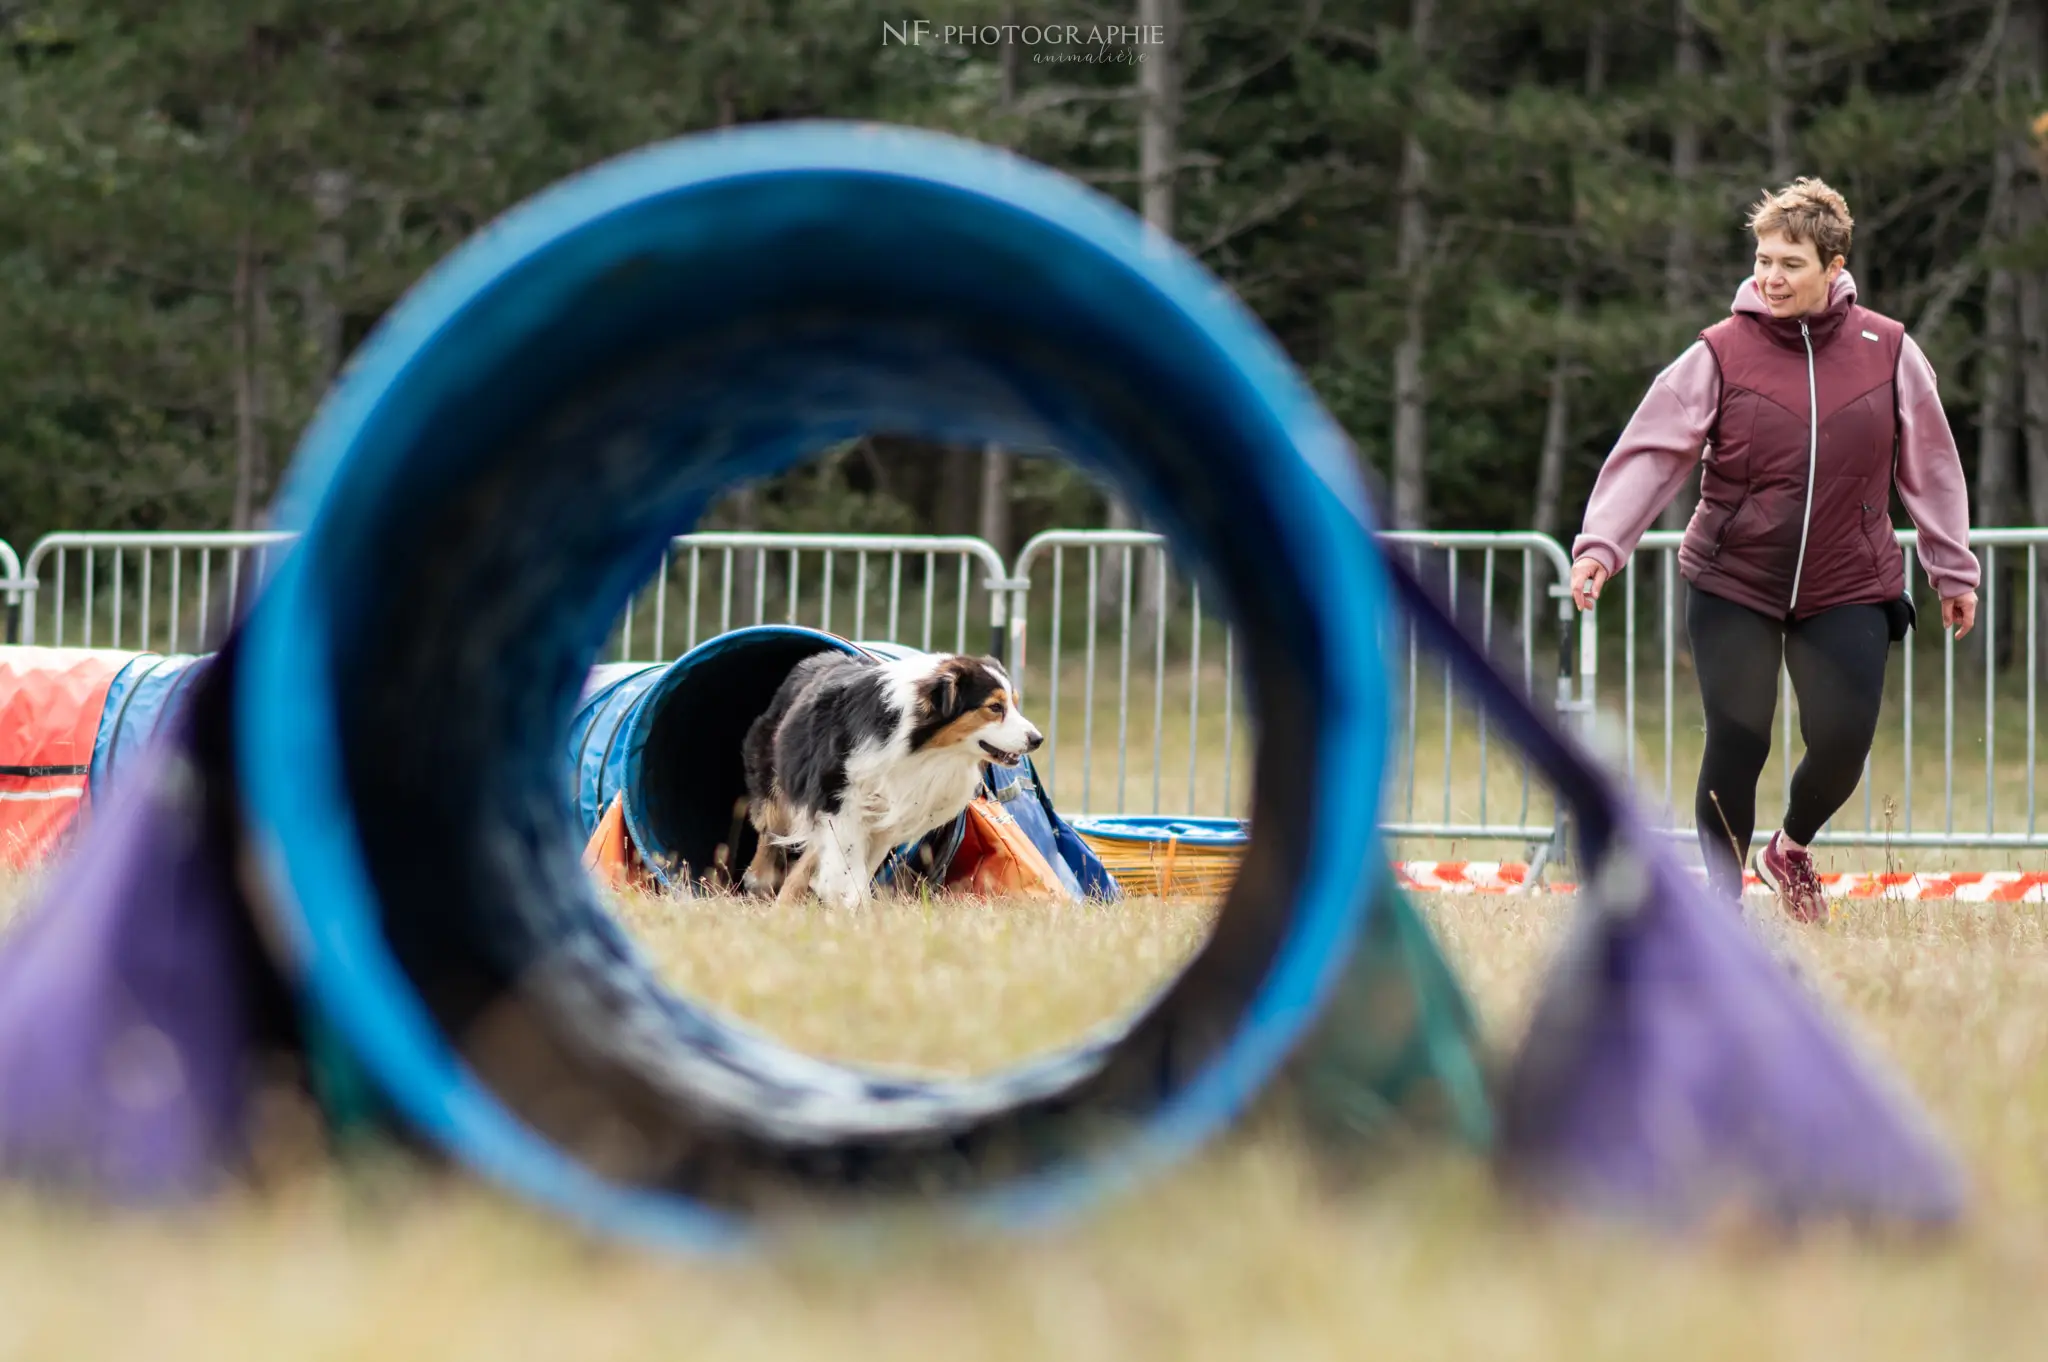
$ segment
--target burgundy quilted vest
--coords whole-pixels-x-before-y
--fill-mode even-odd
[[[1905,589],[1903,558],[1895,540],[1889,511],[1897,430],[1895,377],[1904,337],[1903,325],[1848,301],[1801,322],[1737,312],[1701,333],[1720,366],[1721,396],[1702,470],[1702,496],[1680,549],[1680,570],[1696,587],[1776,618],[1804,618],[1837,606],[1895,601]]]

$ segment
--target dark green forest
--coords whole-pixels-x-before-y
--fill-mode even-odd
[[[2048,107],[2048,4],[2041,0],[1401,0],[1131,0],[1118,4],[792,0],[149,0],[0,4],[0,535],[22,546],[50,528],[215,528],[255,523],[309,413],[351,350],[413,279],[495,214],[557,178],[639,144],[696,129],[822,115],[917,123],[999,143],[1076,175],[1171,231],[1263,317],[1350,431],[1395,522],[1440,528],[1574,528],[1590,480],[1648,380],[1728,303],[1749,265],[1743,213],[1764,187],[1812,173],[1844,191],[1858,219],[1851,264],[1867,304],[1905,321],[1932,357],[1973,482],[1977,524],[2048,523],[2048,185],[2037,120]],[[952,452],[862,442],[721,507],[722,521],[755,526],[980,531],[1007,548],[1046,524],[1099,524],[1120,514],[1069,470],[981,450]],[[1018,25],[1014,41],[944,41],[944,25]]]

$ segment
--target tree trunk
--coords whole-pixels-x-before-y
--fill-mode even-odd
[[[982,472],[978,535],[995,548],[1008,562],[1012,549],[1010,484],[1012,459],[1008,451],[992,442],[985,447],[982,458]]]
[[[1539,534],[1556,534],[1570,427],[1571,375],[1574,359],[1570,336],[1578,315],[1583,269],[1580,236],[1575,224],[1568,249],[1571,258],[1559,300],[1560,338],[1553,356],[1543,440],[1541,446],[1532,525]],[[1585,96],[1590,104],[1603,94],[1606,69],[1606,26],[1604,18],[1596,15],[1589,23],[1584,78]],[[1577,187],[1572,185],[1574,224],[1577,219]]]
[[[2032,526],[2048,526],[2048,284],[2040,270],[2028,270],[2017,281],[2017,305],[2021,360],[2022,420]],[[2041,667],[2048,668],[2048,554],[2041,554],[2038,563],[2040,613],[2035,622],[2035,643]],[[2032,220],[2040,222],[2038,206]]]
[[[2015,403],[2020,375],[2015,366],[2017,282],[2010,268],[1996,267],[1989,272],[1984,295],[1983,349],[1977,366],[1978,410],[1978,461],[1972,520],[1976,526],[1995,527],[2022,522],[2014,503],[2018,485]],[[1984,235],[1986,242],[1995,246],[2011,240],[2016,219],[2015,191],[2021,150],[2009,136],[1995,148]],[[2002,561],[1995,574],[1987,574],[1985,599],[1997,602],[1996,636],[2003,650],[1991,665],[2003,665],[2019,653],[2012,624],[2019,617],[2011,561]],[[2005,43],[1996,74],[1996,90],[2001,103],[2010,95],[2017,53]]]
[[[1689,111],[1681,115],[1673,126],[1670,171],[1678,199],[1665,265],[1664,302],[1666,314],[1674,319],[1690,318],[1696,296],[1697,242],[1692,216],[1691,195],[1701,161],[1701,129]],[[1696,22],[1688,0],[1678,0],[1675,7],[1676,37],[1674,73],[1689,93],[1704,72],[1703,52]],[[1660,515],[1660,529],[1682,530],[1691,517],[1698,495],[1698,479],[1696,471]]]
[[[982,457],[978,526],[979,536],[994,547],[1007,561],[1011,551],[1011,489],[1012,459],[1008,451],[992,442],[985,446]],[[1006,42],[999,53],[1000,102],[1007,112],[1018,96],[1021,74],[1021,46],[1015,42]],[[1014,0],[1006,0],[1002,12],[1002,22],[1007,26],[1017,23],[1018,7]]]
[[[999,97],[1006,110],[1015,102],[1019,91],[1021,76],[1021,45],[1015,41],[1003,43],[999,57]],[[1016,25],[1018,21],[1018,6],[1014,0],[1007,0],[1002,10],[1002,22],[1006,28]]]
[[[231,524],[237,531],[251,528],[256,498],[261,436],[261,395],[257,359],[255,294],[259,286],[259,268],[250,234],[245,231],[237,247],[232,303],[233,355],[233,396],[236,436],[236,453]]]
[[[1425,369],[1432,233],[1427,197],[1430,158],[1413,126],[1404,136],[1397,194],[1397,269],[1403,284],[1402,334],[1394,355],[1394,414],[1392,440],[1393,525],[1400,529],[1424,529],[1429,521],[1426,472],[1428,395]],[[1412,0],[1409,37],[1418,59],[1426,60],[1432,41],[1435,0]]]
[[[301,303],[314,354],[314,369],[310,378],[317,391],[324,391],[337,375],[344,357],[343,313],[334,293],[347,268],[346,238],[340,224],[353,195],[353,179],[345,170],[321,169],[312,175],[310,196],[315,226],[313,256],[302,286]]]
[[[1769,143],[1771,188],[1776,189],[1789,181],[1794,172],[1794,155],[1792,121],[1792,101],[1789,89],[1788,44],[1784,31],[1774,25],[1766,36],[1765,55],[1766,78],[1770,84],[1767,119]]]
[[[1540,452],[1532,525],[1537,534],[1552,535],[1557,533],[1564,467],[1570,429],[1570,372],[1573,361],[1569,341],[1561,339],[1553,355],[1543,438]],[[1577,316],[1579,283],[1576,275],[1566,281],[1559,309],[1561,328],[1571,328]]]
[[[1170,241],[1175,233],[1175,181],[1179,154],[1180,88],[1178,56],[1181,27],[1178,0],[1137,0],[1137,24],[1144,30],[1163,29],[1166,41],[1155,48],[1148,48],[1138,70],[1140,92],[1139,167],[1141,213],[1148,228]],[[1140,567],[1137,581],[1132,584],[1134,621],[1149,621],[1159,595],[1159,555],[1148,553],[1136,557]],[[1107,610],[1119,609],[1124,590],[1121,552],[1103,554],[1098,582],[1098,607]],[[1120,496],[1111,493],[1106,524],[1113,530],[1137,529],[1136,518]]]
[[[354,179],[347,170],[329,167],[314,170],[307,186],[314,227],[312,257],[302,282],[301,303],[305,325],[313,346],[314,365],[310,380],[317,396],[325,391],[339,371],[344,355],[344,315],[335,295],[347,270],[347,243],[342,224],[354,195]],[[343,40],[339,30],[329,30],[322,37],[322,61],[330,78],[339,64]]]
[[[1984,351],[1979,362],[1978,466],[1974,499],[1974,519],[1979,526],[1994,527],[2015,524],[2013,499],[2016,483],[2013,401],[2015,386],[2014,355],[2017,284],[2012,272],[2002,268],[1991,271],[1985,293]]]
[[[2016,273],[2015,294],[2019,346],[2018,379],[2021,424],[2029,490],[2029,524],[2048,527],[2048,276],[2037,266]],[[2003,67],[2013,93],[2024,95],[2028,110],[2041,110],[2044,95],[2041,65],[2048,59],[2048,24],[2038,4],[2014,7],[2004,47],[2010,63]],[[2017,183],[2011,202],[2013,236],[2024,239],[2048,226],[2048,186],[2039,178]],[[2048,669],[2048,554],[2039,554],[2037,589],[2040,611],[2033,624],[2039,666]]]
[[[948,446],[939,464],[936,522],[940,533],[951,535],[974,534],[976,526],[979,490],[979,463],[975,452],[964,446]]]

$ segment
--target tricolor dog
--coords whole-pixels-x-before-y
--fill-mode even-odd
[[[796,666],[748,732],[743,749],[749,816],[760,843],[742,882],[749,893],[773,893],[785,904],[811,891],[828,907],[852,908],[868,900],[872,880],[890,851],[956,819],[971,801],[990,761],[1012,767],[1043,743],[1042,733],[1020,713],[1005,669],[992,658],[957,655],[919,655],[887,661],[836,652],[813,655]]]

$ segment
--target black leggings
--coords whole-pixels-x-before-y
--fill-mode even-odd
[[[1689,586],[1686,622],[1705,712],[1705,747],[1696,798],[1699,839],[1712,886],[1721,894],[1739,895],[1741,870],[1755,829],[1757,787],[1771,750],[1781,657],[1800,705],[1800,728],[1806,751],[1794,773],[1782,828],[1793,841],[1808,845],[1857,788],[1872,743],[1882,699],[1890,640],[1887,613],[1878,605],[1844,606],[1799,621],[1778,620]]]

